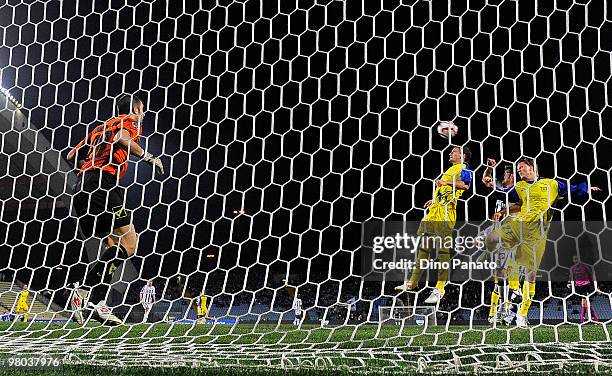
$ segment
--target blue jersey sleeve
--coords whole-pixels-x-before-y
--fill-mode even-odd
[[[556,180],[558,184],[558,196],[568,197],[569,194],[571,194],[575,197],[582,197],[588,194],[589,190],[587,182],[584,182],[577,185],[570,185],[560,180]]]
[[[472,171],[471,171],[467,169],[462,169],[461,172],[460,176],[460,180],[464,182],[465,184],[470,185],[471,185],[472,181]]]

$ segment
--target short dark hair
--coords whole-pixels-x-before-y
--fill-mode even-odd
[[[535,167],[535,163],[533,159],[531,158],[526,157],[522,157],[516,162],[516,166],[517,165],[521,163],[524,163],[532,167]]]
[[[463,155],[463,159],[464,163],[467,163],[471,158],[471,151],[468,146],[464,146],[461,148]]]
[[[129,114],[135,106],[137,106],[144,102],[140,98],[133,94],[123,94],[117,98],[116,103],[117,110],[119,115],[124,114]]]

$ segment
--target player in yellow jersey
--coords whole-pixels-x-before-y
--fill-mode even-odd
[[[468,147],[453,147],[449,155],[449,160],[452,164],[435,183],[436,187],[432,200],[425,203],[427,212],[418,229],[418,235],[434,236],[444,239],[452,236],[452,231],[455,225],[458,200],[465,190],[469,190],[472,179],[472,173],[466,165],[472,155]],[[438,259],[441,263],[450,261],[450,249],[442,247],[436,249],[428,248],[429,244],[418,249],[416,263],[409,280],[395,289],[400,292],[412,290],[417,286],[421,276],[420,260],[431,258],[435,257],[432,251],[437,250]],[[425,304],[436,304],[444,296],[444,289],[448,279],[448,269],[440,268],[438,272],[438,278],[436,286],[429,297],[425,300]]]
[[[196,306],[198,318],[198,323],[201,323],[206,324],[207,320],[208,311],[207,304],[207,297],[204,292],[203,290],[202,292],[198,297],[196,300]]]
[[[28,320],[28,313],[30,308],[28,304],[29,291],[28,290],[28,286],[27,284],[23,286],[23,290],[19,293],[15,310],[16,314],[15,319],[16,319],[22,315],[23,319],[21,320],[27,322]]]
[[[545,250],[547,235],[553,214],[551,209],[560,198],[569,196],[570,192],[578,196],[587,195],[590,191],[597,192],[602,190],[597,187],[588,188],[587,182],[574,186],[555,179],[543,178],[538,177],[536,166],[534,160],[527,158],[521,158],[517,163],[516,169],[521,179],[509,193],[509,201],[514,203],[507,208],[495,214],[493,219],[497,221],[508,215],[516,213],[516,217],[505,222],[494,232],[487,237],[487,249],[494,250],[500,246],[507,248],[516,247],[515,256],[517,263],[525,269],[525,280],[522,291],[513,288],[510,294],[510,301],[515,302],[504,321],[509,326],[515,319],[518,327],[527,327],[527,316],[535,291],[536,273]],[[518,312],[518,303],[522,303]]]

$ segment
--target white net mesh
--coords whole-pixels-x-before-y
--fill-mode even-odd
[[[479,370],[540,371],[584,365],[604,369],[610,360],[609,327],[612,311],[607,277],[611,163],[607,152],[612,146],[609,103],[611,32],[607,3],[488,1],[452,2],[346,1],[293,1],[144,2],[130,0],[101,2],[0,1],[0,131],[3,139],[0,157],[0,314],[0,355],[56,353],[75,363],[172,366],[310,368],[439,372]],[[438,306],[399,300],[393,284],[362,280],[360,273],[361,224],[368,221],[419,221],[423,216],[422,204],[433,196],[434,183],[448,167],[449,144],[470,146],[474,178],[457,209],[458,219],[482,222],[493,214],[492,193],[480,183],[487,157],[512,163],[522,156],[535,157],[540,175],[603,189],[585,198],[563,200],[554,211],[554,221],[599,221],[604,225],[590,237],[595,257],[589,261],[603,271],[589,302],[601,321],[581,323],[581,299],[572,294],[577,287],[545,276],[551,271],[568,272],[572,256],[555,254],[556,245],[575,234],[563,230],[548,240],[547,252],[556,255],[540,274],[527,329],[488,324],[492,281],[450,278],[443,301]],[[85,310],[86,324],[77,324],[70,303],[73,283],[80,282],[106,250],[100,237],[80,235],[73,206],[77,170],[66,154],[95,127],[117,115],[114,105],[121,93],[137,94],[145,103],[141,148],[161,158],[166,174],[156,178],[149,164],[133,159],[120,183],[139,240],[134,254],[114,270],[104,301],[124,324],[114,328],[99,325]],[[146,317],[140,293],[149,280],[155,288],[155,301]],[[437,123],[453,120],[459,132],[449,140],[436,134]]]

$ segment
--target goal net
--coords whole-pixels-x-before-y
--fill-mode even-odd
[[[612,26],[605,1],[341,1],[48,1],[0,1],[0,360],[47,355],[69,364],[170,367],[174,366],[441,372],[604,369],[610,364],[611,276],[609,207],[612,137],[609,101]],[[430,234],[449,233],[454,244],[408,249],[399,241],[417,236],[421,219],[437,211]],[[527,245],[511,237],[524,231],[504,223],[523,223],[508,215],[500,225],[492,222],[497,206],[539,225],[540,237]],[[82,211],[99,204],[111,215],[106,233],[84,232]],[[86,191],[84,177],[104,167],[115,183]],[[107,124],[119,116],[133,127],[124,138]],[[75,282],[84,291],[86,308],[74,311]],[[97,321],[105,308],[122,323],[112,327]],[[423,249],[436,267],[425,265],[414,274]],[[456,238],[481,236],[482,244],[458,244]],[[69,153],[85,138],[87,147],[70,159]],[[90,135],[103,123],[102,141]],[[486,261],[515,267],[478,267]],[[113,192],[100,202],[100,191]]]

